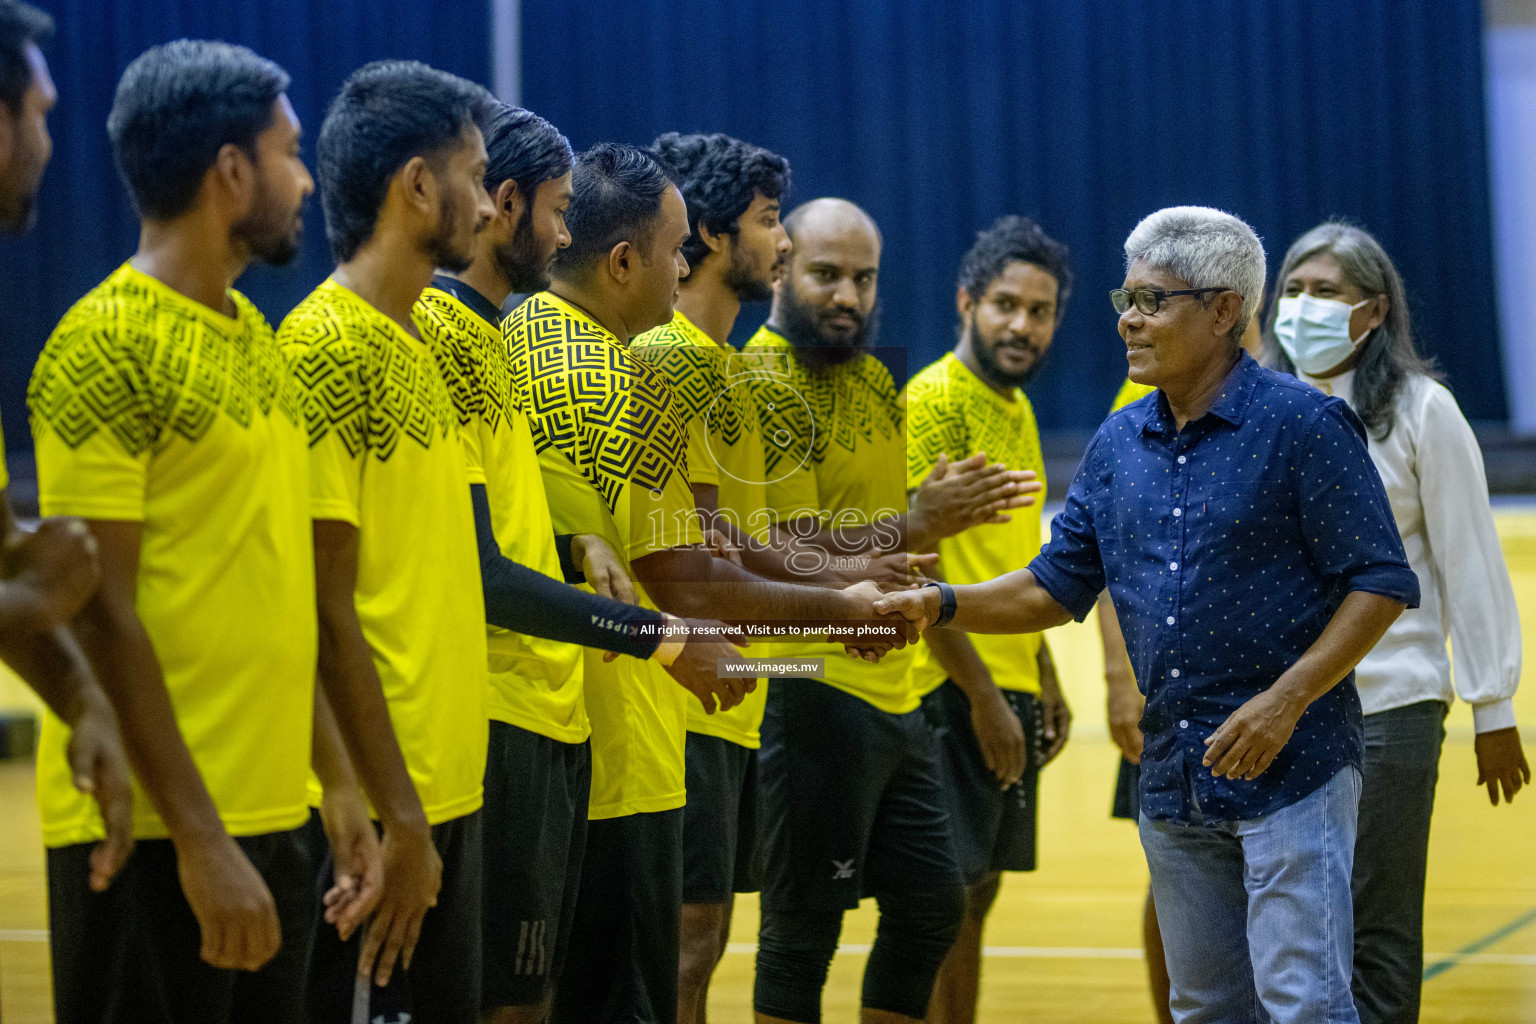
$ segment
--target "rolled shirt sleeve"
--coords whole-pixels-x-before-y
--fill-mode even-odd
[[[1086,453],[1069,489],[1063,510],[1053,519],[1050,541],[1028,567],[1041,586],[1079,622],[1085,619],[1105,587],[1106,577],[1098,542],[1091,503],[1096,489],[1101,483],[1097,467],[1100,447],[1097,436]]]
[[[1409,565],[1381,479],[1367,448],[1363,424],[1341,399],[1330,399],[1321,407],[1296,448],[1299,521],[1308,551],[1320,574],[1334,582],[1338,596],[1355,591],[1374,593],[1416,609],[1420,598],[1418,578]]]

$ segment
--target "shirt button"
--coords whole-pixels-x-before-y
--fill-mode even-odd
[[[1179,723],[1179,728],[1183,729],[1187,729],[1189,726],[1189,722],[1186,720],[1181,720]]]
[[[1184,465],[1187,461],[1186,456],[1180,455],[1177,460],[1178,464]]]
[[[1168,625],[1173,625],[1175,622],[1175,617],[1171,615],[1167,617],[1166,621]]]
[[[1179,678],[1181,673],[1179,669],[1173,669],[1170,673],[1171,677],[1175,678]]]
[[[1170,571],[1177,571],[1179,566],[1179,562],[1175,561],[1168,564]]]
[[[1180,517],[1182,514],[1182,508],[1174,508],[1172,514],[1176,517]]]

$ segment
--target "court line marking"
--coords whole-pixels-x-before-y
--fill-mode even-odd
[[[1521,917],[1454,953],[1428,953],[1425,958],[1434,961],[1425,971],[1426,980],[1460,964],[1536,967],[1536,954],[1492,954],[1479,951],[1536,921],[1536,907]],[[1066,947],[989,946],[984,948],[985,956],[997,958],[1082,959],[1141,959],[1144,953],[1140,947]],[[46,929],[0,929],[0,942],[27,943],[47,942],[49,933]],[[756,953],[756,943],[729,943],[726,953],[742,955]],[[846,943],[839,946],[839,952],[868,955],[870,944]]]
[[[1143,959],[1143,950],[1139,947],[1062,947],[988,946],[983,949],[984,956],[998,958],[1085,959]],[[1464,950],[1454,954],[1428,953],[1426,959],[1436,961],[1454,958],[1456,963],[1536,967],[1536,954],[1506,954],[1484,953],[1473,950]],[[870,944],[845,943],[838,946],[839,952],[854,954],[869,954]],[[730,943],[726,953],[735,954],[753,954],[757,948],[755,943]],[[1481,949],[1512,932],[1505,932],[1486,942],[1482,942]]]
[[[1427,958],[1433,961],[1424,968],[1423,981],[1428,981],[1448,971],[1462,963],[1477,962],[1473,958],[1479,956],[1482,950],[1536,922],[1536,908],[1532,908],[1512,921],[1480,938],[1462,947],[1452,954],[1431,955]]]

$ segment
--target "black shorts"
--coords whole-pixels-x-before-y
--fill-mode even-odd
[[[442,862],[441,885],[436,905],[426,912],[410,969],[397,964],[387,987],[380,988],[358,977],[357,967],[364,929],[360,929],[344,944],[333,926],[322,924],[317,934],[309,987],[310,1020],[317,1024],[342,1024],[359,1019],[374,1024],[474,1024],[478,1020],[481,984],[482,814],[478,811],[431,827],[431,835]],[[333,863],[325,835],[316,814],[310,822],[309,840],[323,865],[312,883],[311,895],[322,894],[333,885]]]
[[[556,985],[552,1024],[674,1024],[677,1012],[684,810],[670,810],[589,821],[586,849],[566,965]]]
[[[769,685],[760,762],[764,831],[763,905],[790,914],[854,908],[862,897],[893,889],[960,884],[934,741],[921,711],[894,715],[820,681],[776,678]]]
[[[1122,758],[1118,770],[1116,789],[1112,811],[1112,817],[1134,821],[1138,819],[1140,802],[1139,797],[1140,766]]]
[[[175,849],[169,840],[140,840],[107,892],[89,891],[91,843],[47,850],[47,875],[55,1014],[60,1024],[168,1024],[173,1021],[224,1022],[260,1022],[302,1019],[306,979],[320,906],[313,893],[314,864],[302,829],[235,840],[264,880],[274,900],[281,930],[281,946],[275,957],[255,973],[214,968],[201,960],[201,929],[180,887]]]
[[[482,1010],[542,1003],[561,971],[569,941],[586,839],[591,772],[590,744],[563,743],[510,724],[491,721],[483,813],[483,949]]]
[[[691,732],[686,736],[686,774],[687,800],[684,816],[684,846],[683,903],[729,903],[734,893],[756,892],[761,888],[758,751],[714,736]]]
[[[972,723],[969,699],[955,682],[947,680],[924,698],[923,708],[935,737],[941,763],[955,849],[965,883],[974,885],[989,874],[1002,871],[1031,871],[1036,869],[1038,780],[1043,748],[1043,720],[1038,699],[1028,693],[1006,690],[1000,692],[1022,724],[1026,747],[1025,769],[1020,782],[1004,791],[985,763]]]

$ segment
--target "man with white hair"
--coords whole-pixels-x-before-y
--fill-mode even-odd
[[[1359,421],[1344,403],[1259,365],[1238,346],[1264,282],[1264,253],[1252,229],[1229,213],[1179,206],[1147,216],[1126,239],[1126,282],[1111,293],[1133,380],[1158,389],[1108,418],[1091,442],[1046,546],[1029,567],[974,586],[935,585],[883,598],[876,609],[902,612],[913,624],[987,633],[1032,632],[1085,617],[1106,585],[1116,608],[1139,686],[1146,695],[1139,820],[1172,982],[1171,1009],[1177,1022],[1356,1023],[1351,993],[1352,921],[1350,886],[1363,739],[1353,668],[1418,593]]]

